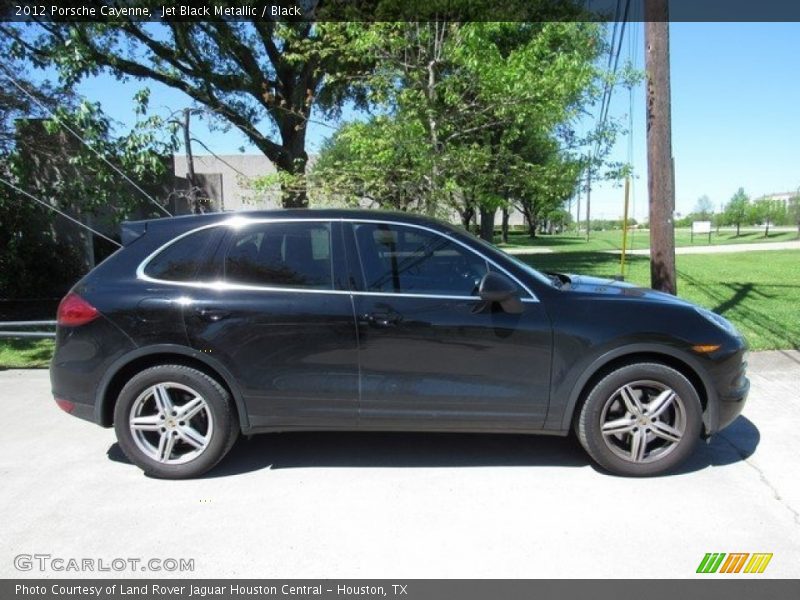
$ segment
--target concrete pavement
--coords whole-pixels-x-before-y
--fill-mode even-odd
[[[692,246],[683,246],[675,248],[675,255],[700,254],[734,253],[743,252],[788,250],[800,250],[800,240],[796,241],[778,242],[749,243],[720,245]],[[627,254],[650,256],[650,249],[636,249],[627,251]],[[619,254],[621,250],[610,250],[609,253]]]
[[[800,250],[800,240],[795,241],[753,243],[686,246],[675,247],[676,255],[695,254],[707,254],[761,251],[790,250]],[[500,248],[506,253],[515,255],[538,254],[549,254],[555,251],[550,247],[512,247],[510,248]],[[649,256],[650,252],[649,248],[642,249],[628,250],[627,254]],[[609,254],[620,254],[620,249],[600,251]]]
[[[111,560],[115,558],[194,558],[196,577],[426,578],[430,577],[525,578],[548,577],[692,577],[705,552],[769,552],[775,555],[762,577],[798,578],[800,572],[799,351],[753,353],[750,357],[752,392],[743,416],[708,445],[702,445],[678,475],[642,480],[617,478],[596,471],[573,439],[519,436],[346,433],[302,433],[266,435],[240,441],[226,460],[205,479],[175,482],[149,479],[122,457],[112,432],[63,414],[52,402],[46,370],[0,371],[5,427],[0,440],[0,512],[3,516],[0,577],[168,576],[173,574],[124,571],[120,573],[20,572],[13,567],[15,555],[45,553],[54,557]]]

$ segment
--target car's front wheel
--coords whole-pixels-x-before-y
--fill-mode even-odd
[[[174,479],[197,477],[215,466],[229,450],[237,436],[238,430],[229,394],[216,380],[197,370],[183,365],[159,365],[138,373],[122,389],[115,407],[114,424],[118,442],[126,456],[150,476]]]
[[[591,389],[579,413],[575,427],[580,442],[592,458],[600,465],[612,473],[629,476],[647,476],[656,475],[672,470],[690,455],[699,439],[702,425],[702,409],[698,393],[690,381],[680,372],[663,364],[642,362],[625,365],[608,374]]]

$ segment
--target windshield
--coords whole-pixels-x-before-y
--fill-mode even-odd
[[[467,232],[471,239],[478,242],[483,247],[496,252],[500,252],[518,266],[544,284],[556,287],[561,287],[562,281],[556,277],[550,277],[539,271],[515,256],[505,252],[470,232]],[[462,230],[458,232],[464,233]]]
[[[549,275],[541,272],[533,268],[533,267],[526,263],[516,256],[506,253],[507,256],[517,265],[533,276],[543,282],[560,288],[564,283],[561,278],[555,275]]]

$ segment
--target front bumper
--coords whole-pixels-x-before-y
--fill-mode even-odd
[[[742,411],[749,392],[750,384],[748,379],[744,376],[744,381],[738,389],[724,397],[719,397],[719,403],[717,431],[721,430],[729,425],[740,415]]]
[[[723,429],[729,425],[741,414],[748,396],[750,387],[750,382],[746,375],[747,367],[747,350],[742,339],[742,346],[723,359],[715,364],[711,371],[713,382],[713,391],[709,400],[704,417],[706,432],[709,436]]]

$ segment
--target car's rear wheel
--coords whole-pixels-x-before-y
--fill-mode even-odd
[[[625,365],[608,374],[591,389],[578,415],[575,429],[580,442],[596,463],[615,474],[630,476],[647,476],[656,475],[672,470],[690,455],[699,439],[702,425],[702,409],[698,393],[690,381],[680,372],[663,364],[642,362]]]
[[[180,365],[161,365],[144,370],[133,377],[122,389],[115,407],[114,424],[118,442],[127,457],[151,476],[175,479],[196,477],[208,471],[224,457],[237,437],[238,429],[233,413],[230,396],[216,380],[195,369]]]

